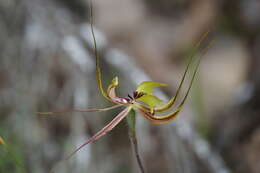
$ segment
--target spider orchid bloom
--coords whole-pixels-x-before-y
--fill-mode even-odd
[[[146,118],[152,122],[155,123],[163,123],[171,120],[177,115],[179,111],[163,116],[157,116],[156,113],[162,113],[170,109],[174,103],[176,99],[176,97],[175,97],[166,104],[160,107],[157,107],[161,105],[162,105],[163,101],[159,98],[153,95],[153,92],[154,88],[159,87],[168,86],[165,84],[157,82],[149,81],[142,82],[132,94],[131,96],[129,93],[127,97],[118,97],[115,90],[118,85],[118,79],[116,76],[112,81],[107,90],[107,95],[106,95],[110,101],[114,102],[114,103],[128,107],[140,113]]]
[[[153,95],[154,88],[168,86],[162,83],[150,81],[146,81],[141,83],[134,92],[126,97],[119,97],[116,93],[116,89],[119,84],[117,76],[112,80],[111,84],[107,88],[106,93],[102,86],[101,75],[99,65],[99,60],[97,57],[96,72],[97,76],[98,86],[103,96],[110,101],[116,104],[116,105],[110,107],[99,109],[75,110],[65,110],[53,112],[41,112],[38,114],[52,114],[74,112],[101,112],[106,111],[120,107],[125,107],[125,109],[118,114],[115,118],[98,132],[75,150],[74,152],[70,154],[68,158],[69,158],[85,146],[93,142],[110,131],[126,117],[131,110],[133,110],[141,114],[147,119],[153,123],[160,123],[158,124],[166,123],[172,120],[177,116],[184,104],[186,100],[192,85],[195,76],[198,68],[198,64],[193,74],[188,90],[180,104],[177,107],[175,111],[171,112],[166,115],[158,115],[158,114],[167,112],[174,104],[179,94],[181,89],[187,72],[191,63],[191,60],[186,68],[185,72],[183,76],[180,84],[174,97],[166,104],[162,104],[163,102],[161,99]]]
[[[88,144],[98,139],[105,134],[110,131],[120,122],[126,117],[131,110],[133,110],[141,114],[147,119],[153,123],[166,123],[172,120],[177,116],[184,104],[186,100],[192,85],[195,76],[197,71],[198,65],[197,66],[190,82],[188,90],[185,95],[183,99],[176,109],[175,111],[171,112],[166,115],[158,115],[158,114],[167,112],[174,104],[179,94],[191,62],[191,60],[187,66],[179,86],[174,97],[166,104],[162,104],[163,102],[161,99],[153,95],[154,88],[168,86],[162,83],[150,81],[146,81],[141,83],[134,92],[126,97],[119,97],[116,93],[116,89],[119,84],[117,76],[114,78],[111,83],[108,87],[106,93],[102,86],[101,74],[99,66],[99,60],[97,57],[96,71],[98,86],[103,96],[107,99],[116,104],[110,107],[99,109],[75,110],[64,110],[53,112],[39,112],[39,114],[43,114],[47,115],[60,113],[77,112],[101,112],[106,111],[120,107],[124,107],[126,108],[122,111],[108,124],[93,136],[80,146],[72,153],[67,157],[69,158],[82,148]]]
[[[90,11],[90,21],[91,31],[94,42],[94,47],[96,63],[96,77],[98,88],[102,95],[108,100],[116,104],[110,107],[99,109],[75,110],[65,110],[53,112],[38,112],[38,114],[48,115],[52,114],[74,112],[101,112],[106,111],[120,107],[126,107],[115,118],[99,131],[76,149],[75,151],[70,154],[67,158],[68,159],[85,146],[95,141],[105,134],[113,129],[117,125],[133,110],[137,112],[153,123],[163,124],[168,122],[174,119],[178,115],[186,101],[188,96],[197,72],[199,66],[200,58],[197,63],[187,90],[184,97],[174,111],[170,112],[170,109],[174,106],[176,101],[184,82],[186,75],[196,53],[200,45],[202,40],[207,36],[208,32],[203,35],[197,44],[195,49],[191,56],[175,95],[167,103],[163,104],[163,101],[159,98],[153,95],[154,88],[168,86],[162,83],[150,81],[145,81],[140,84],[134,92],[126,97],[119,97],[116,93],[116,88],[120,85],[116,76],[106,90],[103,88],[100,65],[100,60],[98,55],[96,41],[93,28],[93,22],[92,5]],[[168,113],[165,115],[159,115],[162,113]],[[208,46],[205,51],[210,47]]]

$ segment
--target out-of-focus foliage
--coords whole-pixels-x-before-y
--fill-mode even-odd
[[[4,145],[5,143],[5,142],[1,136],[0,138],[0,145]]]

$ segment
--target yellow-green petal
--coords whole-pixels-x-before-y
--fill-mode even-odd
[[[160,105],[163,101],[157,97],[152,95],[145,95],[141,97],[137,99],[137,100],[141,101],[150,106],[151,109],[155,107],[156,106]]]
[[[141,93],[141,92],[146,94],[148,95],[152,95],[153,93],[153,89],[157,87],[166,86],[168,85],[166,84],[165,84],[157,82],[150,81],[146,81],[144,82],[143,82],[138,86],[136,91],[140,93]]]

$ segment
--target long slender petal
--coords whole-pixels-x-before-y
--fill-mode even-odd
[[[155,108],[154,112],[164,112],[166,111],[174,105],[177,99],[177,98],[179,95],[185,79],[189,68],[198,50],[200,46],[202,41],[206,38],[209,32],[210,31],[206,32],[202,35],[200,39],[196,45],[195,48],[190,57],[189,60],[188,64],[183,75],[180,83],[176,92],[175,96],[168,101],[169,102],[165,104],[158,108]],[[207,48],[208,50],[208,47]]]
[[[191,81],[189,85],[189,87],[183,99],[174,112],[170,113],[166,115],[162,116],[153,115],[146,110],[139,106],[140,105],[134,104],[134,106],[135,110],[142,114],[143,116],[149,120],[154,123],[162,123],[160,124],[166,123],[174,119],[178,115],[186,101],[190,91],[196,75],[200,62],[200,58],[199,61],[197,64],[192,77]]]
[[[108,124],[97,133],[93,136],[80,146],[66,158],[68,159],[81,149],[88,144],[93,142],[98,139],[102,136],[106,134],[106,133],[110,131],[121,121],[126,117],[132,108],[133,107],[128,107],[121,112]]]
[[[114,106],[103,108],[98,108],[100,109],[96,108],[93,109],[79,110],[74,109],[76,110],[63,110],[51,112],[37,112],[37,114],[44,115],[50,115],[64,113],[80,112],[102,112],[114,109],[123,106],[121,105],[114,105]]]
[[[108,96],[103,87],[102,80],[100,65],[100,60],[97,48],[97,45],[94,31],[93,26],[93,8],[92,1],[90,1],[90,19],[91,33],[93,38],[94,46],[94,50],[96,61],[96,78],[98,87],[101,93],[106,99],[110,100]]]

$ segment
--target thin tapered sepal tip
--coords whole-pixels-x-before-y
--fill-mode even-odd
[[[52,115],[54,113],[52,112],[36,112],[36,114],[41,115]]]
[[[70,110],[63,110],[51,112],[36,112],[37,114],[42,115],[51,115],[55,114],[68,113],[78,112],[82,113],[87,112],[102,112],[114,109],[123,106],[118,104],[113,106],[102,108],[97,108],[81,110],[77,109],[79,110],[76,109],[72,110],[74,109]]]
[[[103,128],[93,136],[90,138],[84,143],[80,146],[67,157],[66,160],[70,159],[70,158],[85,146],[95,141],[105,134],[110,131],[120,122],[126,117],[132,108],[130,107],[125,108],[122,112],[121,112],[109,123]]]

